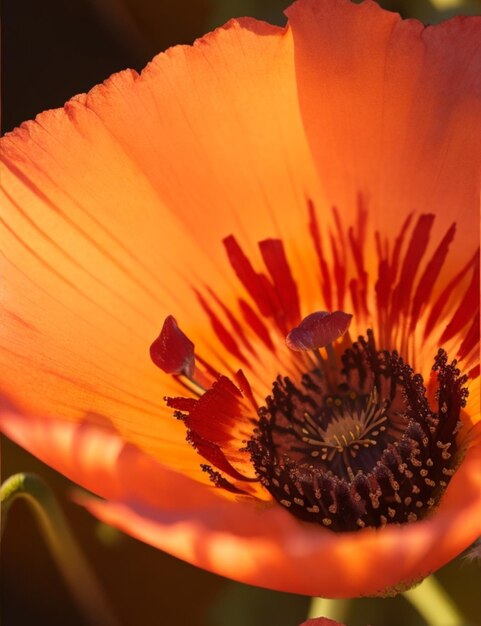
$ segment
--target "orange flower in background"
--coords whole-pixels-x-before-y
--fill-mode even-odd
[[[234,21],[188,47],[176,47],[156,57],[140,76],[129,70],[14,131],[2,140],[2,246],[4,250],[1,335],[4,402],[0,419],[3,432],[101,499],[83,496],[81,502],[102,520],[195,565],[250,584],[314,596],[347,597],[394,592],[423,578],[459,554],[481,534],[481,436],[479,410],[479,175],[481,160],[481,18],[457,18],[433,28],[382,10],[373,2],[302,0],[287,10],[289,24],[283,29],[249,19]]]

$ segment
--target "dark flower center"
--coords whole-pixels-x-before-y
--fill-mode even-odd
[[[371,331],[366,339],[361,338],[342,354],[342,367],[339,372],[327,372],[322,366],[305,373],[298,384],[286,377],[278,377],[264,407],[260,408],[257,430],[247,446],[259,480],[278,502],[299,518],[321,524],[335,531],[352,531],[366,526],[379,527],[391,522],[403,523],[422,519],[437,503],[459,463],[459,452],[455,437],[460,425],[460,412],[467,396],[466,377],[460,375],[455,362],[448,364],[445,352],[440,350],[432,367],[438,378],[437,411],[431,410],[422,378],[394,352],[376,350]]]
[[[244,290],[232,310],[211,287],[195,292],[222,350],[216,356],[226,376],[196,352],[194,344],[169,316],[150,350],[153,363],[175,378],[188,395],[166,398],[167,404],[185,424],[188,442],[195,448],[212,483],[224,491],[265,501],[273,498],[295,516],[338,532],[417,521],[428,515],[438,503],[463,457],[458,434],[467,395],[467,376],[460,373],[455,359],[449,363],[444,349],[438,350],[426,389],[422,376],[399,356],[415,354],[417,340],[440,346],[467,331],[455,354],[469,367],[469,377],[477,376],[476,353],[480,325],[474,305],[479,302],[479,258],[477,253],[431,303],[431,297],[455,234],[455,223],[450,227],[426,264],[423,260],[435,215],[423,214],[411,225],[413,214],[408,215],[394,241],[376,231],[375,239],[378,269],[373,286],[365,264],[367,210],[360,195],[357,223],[344,229],[337,210],[333,210],[334,232],[322,231],[313,203],[309,201],[309,231],[318,261],[321,293],[314,300],[327,308],[302,317],[301,295],[281,239],[269,239],[258,242],[264,268],[259,271],[232,234],[224,240],[229,262]],[[258,405],[258,389],[251,388],[250,377],[259,381],[264,353],[271,355],[290,376],[278,376],[263,406]],[[397,346],[400,352],[376,349],[372,332],[352,343],[348,330],[353,317],[361,325],[365,319],[375,323],[381,346]],[[463,294],[458,304],[454,303],[458,284]],[[375,301],[376,311],[370,311],[371,300]],[[329,241],[332,254],[324,252]],[[285,341],[289,354],[278,340]],[[353,313],[343,311],[347,304]]]

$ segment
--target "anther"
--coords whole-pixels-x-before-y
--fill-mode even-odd
[[[456,448],[455,430],[460,416],[441,411],[433,412],[427,399],[423,380],[395,353],[376,351],[372,332],[366,339],[362,338],[345,351],[341,359],[343,368],[334,374],[321,365],[305,373],[297,383],[286,377],[278,377],[274,383],[272,394],[259,412],[258,430],[247,446],[258,475],[271,477],[267,488],[275,499],[301,519],[319,524],[334,531],[351,531],[373,526],[417,521],[436,505],[455,470]],[[452,367],[441,359],[436,365],[441,396],[446,399],[446,406],[460,407],[466,396],[459,377],[454,385]],[[314,345],[312,336],[303,335],[304,347]],[[306,334],[305,323],[299,327]],[[314,329],[320,320],[313,319]]]

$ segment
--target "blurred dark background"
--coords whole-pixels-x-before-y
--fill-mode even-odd
[[[3,33],[2,42],[2,130],[6,132],[45,109],[62,106],[71,96],[86,91],[112,73],[129,67],[139,70],[158,52],[177,43],[192,43],[195,38],[235,16],[249,15],[281,25],[285,22],[282,11],[290,2],[283,0],[24,0],[4,0],[2,8]],[[33,471],[43,477],[55,491],[83,550],[97,573],[122,626],[262,626],[296,626],[306,617],[308,598],[260,590],[230,582],[187,565],[102,525],[68,499],[71,483],[4,438],[2,442],[2,480],[19,471]],[[82,621],[49,554],[32,514],[24,502],[16,502],[11,509],[2,543],[1,560],[0,614],[2,626],[81,626]],[[374,626],[423,626],[422,622],[401,597],[385,601],[357,600],[347,621],[350,626],[361,626],[370,623]],[[442,570],[439,577],[475,624],[479,622],[479,591],[481,587],[481,573],[479,565],[456,561]],[[384,7],[398,11],[405,17],[417,17],[426,23],[434,22],[457,13],[481,13],[481,1],[431,0],[381,1]]]

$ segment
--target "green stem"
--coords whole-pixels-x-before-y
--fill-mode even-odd
[[[350,600],[317,598],[312,598],[309,609],[307,618],[310,619],[317,617],[323,617],[338,621],[338,622],[343,623],[347,616]]]
[[[87,623],[93,626],[117,626],[118,622],[113,615],[106,600],[101,592],[95,575],[79,548],[69,528],[64,515],[53,494],[47,485],[38,477],[32,474],[20,473],[12,476],[4,482],[0,489],[1,503],[1,529],[3,533],[7,513],[13,501],[20,497],[25,499],[30,504],[36,515],[52,554]]]
[[[420,585],[402,593],[404,597],[417,611],[423,618],[428,626],[468,626],[469,622],[460,612],[449,596],[433,575],[423,581]]]

